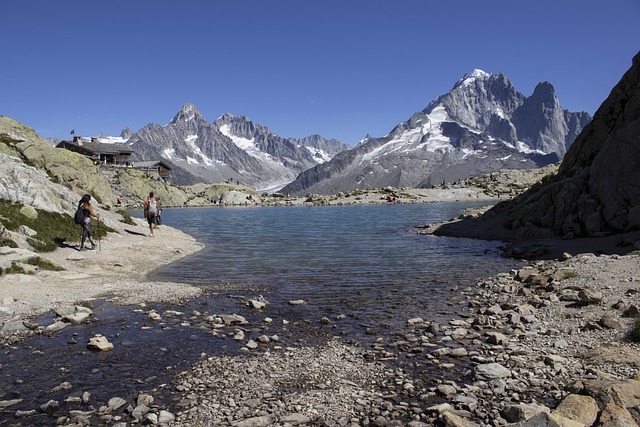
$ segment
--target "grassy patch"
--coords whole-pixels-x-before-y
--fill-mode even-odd
[[[125,210],[121,209],[116,211],[118,212],[117,213],[121,215],[124,218],[121,220],[120,221],[128,225],[136,225],[136,223],[132,218]]]
[[[578,277],[578,273],[573,271],[568,271],[563,274],[562,279],[563,280],[574,278]]]
[[[50,212],[37,209],[38,217],[34,219],[20,214],[20,210],[22,205],[5,200],[0,200],[0,210],[3,216],[1,221],[8,230],[17,231],[20,225],[24,225],[37,232],[36,237],[27,239],[30,245],[38,252],[49,252],[54,250],[65,241],[78,241],[81,235],[81,226],[74,223],[73,218],[69,215]],[[93,237],[96,238],[106,236],[107,233],[116,231],[101,222],[93,221],[91,226]]]
[[[26,274],[26,270],[21,266],[15,262],[11,262],[11,267],[4,269],[3,273],[8,274]]]
[[[27,264],[35,266],[42,270],[59,271],[65,270],[64,268],[50,261],[43,258],[36,256],[34,256],[27,259],[20,261]]]
[[[17,243],[10,239],[1,239],[0,242],[0,246],[4,246],[8,247],[15,248],[18,246]]]

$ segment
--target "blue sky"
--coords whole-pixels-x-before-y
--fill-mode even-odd
[[[210,123],[225,112],[245,116],[284,137],[304,137],[315,133],[353,145],[366,135],[383,136],[441,94],[447,93],[461,76],[477,67],[492,73],[504,72],[519,92],[529,97],[538,81],[551,81],[564,108],[593,114],[631,64],[632,58],[640,49],[640,2],[636,0],[487,0],[483,1],[375,0],[173,0],[0,0],[2,54],[0,112],[35,129],[43,137],[68,137],[71,129],[84,136],[117,135],[127,126],[136,131],[150,123],[167,124],[186,102],[194,103]]]

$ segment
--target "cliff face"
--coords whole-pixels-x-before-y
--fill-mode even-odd
[[[640,229],[640,53],[634,58],[632,67],[614,88],[606,101],[602,104],[590,125],[583,131],[569,151],[559,170],[560,176],[583,176],[585,194],[574,202],[579,211],[583,211],[585,215],[581,222],[586,233],[626,231],[632,229]]]

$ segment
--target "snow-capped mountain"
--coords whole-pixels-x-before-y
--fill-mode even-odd
[[[270,189],[279,188],[291,181],[301,172],[320,163],[330,160],[334,155],[349,147],[335,140],[327,140],[317,135],[301,139],[279,137],[263,126],[253,123],[246,117],[241,117],[225,114],[212,123],[208,123],[195,106],[187,102],[168,125],[150,124],[131,136],[129,143],[135,151],[135,158],[139,160],[162,159],[172,166],[173,183],[182,185],[200,182],[216,182],[232,179],[259,189]]]
[[[367,137],[353,149],[340,153],[330,161],[303,172],[295,181],[285,187],[282,191],[294,194],[312,193],[327,194],[358,188],[371,188],[387,186],[402,187],[427,187],[505,168],[529,168],[545,165],[559,161],[575,138],[591,118],[587,113],[571,113],[561,108],[552,85],[547,82],[539,83],[531,96],[527,98],[516,90],[504,74],[493,74],[477,69],[457,81],[450,92],[435,99],[423,110],[414,114],[410,119],[398,125],[386,136],[379,138]]]

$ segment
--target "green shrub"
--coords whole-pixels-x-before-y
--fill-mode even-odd
[[[17,262],[12,262],[10,267],[5,269],[4,272],[6,274],[26,274],[26,272],[24,268],[16,263]]]
[[[27,238],[27,241],[32,248],[37,252],[50,252],[54,251],[57,247],[54,241],[46,240],[42,240],[31,238]]]
[[[0,246],[4,246],[13,248],[17,248],[18,247],[17,243],[10,239],[1,239],[0,242]]]

